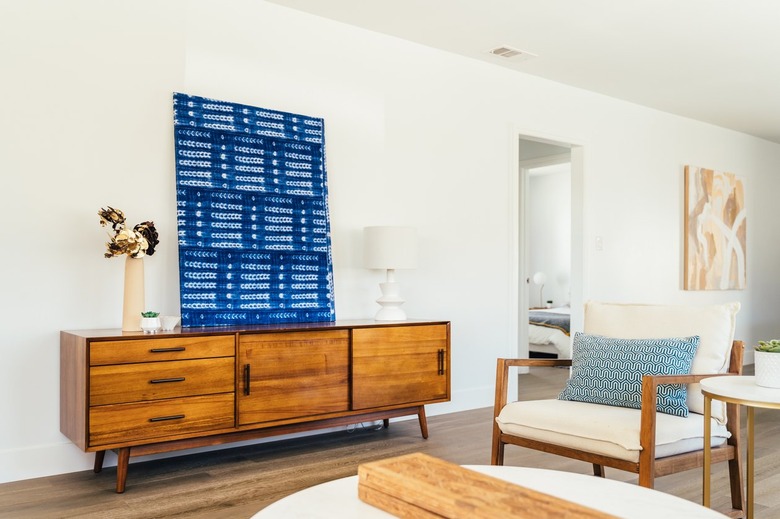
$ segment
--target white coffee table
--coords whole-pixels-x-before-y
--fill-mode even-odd
[[[746,477],[747,481],[746,490],[746,513],[747,519],[753,519],[754,509],[754,412],[755,408],[761,408],[780,409],[780,389],[762,387],[756,385],[754,376],[724,376],[708,378],[701,380],[701,389],[704,396],[705,407],[704,436],[708,438],[711,433],[711,403],[712,399],[745,406],[747,410],[747,458]],[[710,506],[710,476],[711,454],[710,442],[704,442],[703,465],[703,506]]]
[[[650,519],[683,517],[687,519],[706,518],[724,518],[722,514],[681,498],[633,484],[581,474],[533,468],[506,466],[465,465],[466,468],[580,504],[622,518]],[[266,507],[252,517],[257,519],[326,518],[350,519],[367,518],[387,518],[395,517],[358,499],[358,476],[351,476],[310,487],[290,495]]]

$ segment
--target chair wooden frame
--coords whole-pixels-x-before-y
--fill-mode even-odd
[[[504,465],[504,449],[506,444],[516,445],[587,462],[593,465],[594,475],[605,477],[604,466],[639,474],[639,486],[654,488],[654,478],[703,466],[703,450],[696,451],[655,459],[655,450],[657,386],[661,384],[690,384],[715,375],[644,375],[642,382],[642,396],[640,430],[640,444],[642,448],[638,463],[503,433],[496,422],[496,418],[507,403],[510,367],[540,367],[571,366],[571,359],[498,359],[497,364],[491,465]],[[737,405],[727,404],[727,428],[731,436],[724,445],[712,449],[712,463],[728,461],[732,503],[731,516],[740,517],[745,511],[740,448],[740,411]],[[744,347],[743,341],[733,341],[728,372],[722,375],[741,375]]]

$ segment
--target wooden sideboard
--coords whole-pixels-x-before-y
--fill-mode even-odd
[[[62,331],[60,337],[60,431],[85,452],[96,452],[95,472],[101,472],[106,450],[114,450],[118,453],[116,491],[124,492],[130,457],[358,423],[382,419],[386,428],[390,418],[417,414],[423,438],[428,436],[424,405],[450,400],[450,323],[446,321],[337,321],[333,322],[237,327],[187,328],[153,334],[115,330]]]

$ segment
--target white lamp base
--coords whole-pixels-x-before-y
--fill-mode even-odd
[[[383,296],[375,301],[382,307],[375,316],[375,320],[380,321],[402,321],[407,319],[405,311],[399,307],[406,302],[400,295],[400,285],[396,282],[389,281],[384,283],[380,283],[380,288]]]

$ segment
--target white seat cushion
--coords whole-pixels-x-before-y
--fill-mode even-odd
[[[708,374],[725,373],[728,369],[737,313],[741,304],[737,302],[716,305],[696,306],[621,304],[594,302],[585,303],[584,332],[609,337],[628,339],[636,339],[682,337],[696,335],[700,336],[700,342],[692,363],[691,374]],[[688,409],[695,413],[704,414],[704,403],[699,384],[689,384],[687,390]],[[722,423],[726,421],[725,407],[722,402],[712,401],[712,415]]]
[[[641,410],[581,402],[552,399],[510,403],[504,407],[496,420],[502,432],[516,436],[545,442],[634,462],[638,462],[641,449],[640,440],[640,426]],[[659,413],[656,416],[656,458],[703,449],[703,416],[692,412],[687,418]],[[722,445],[730,435],[725,426],[712,419],[712,446]]]

